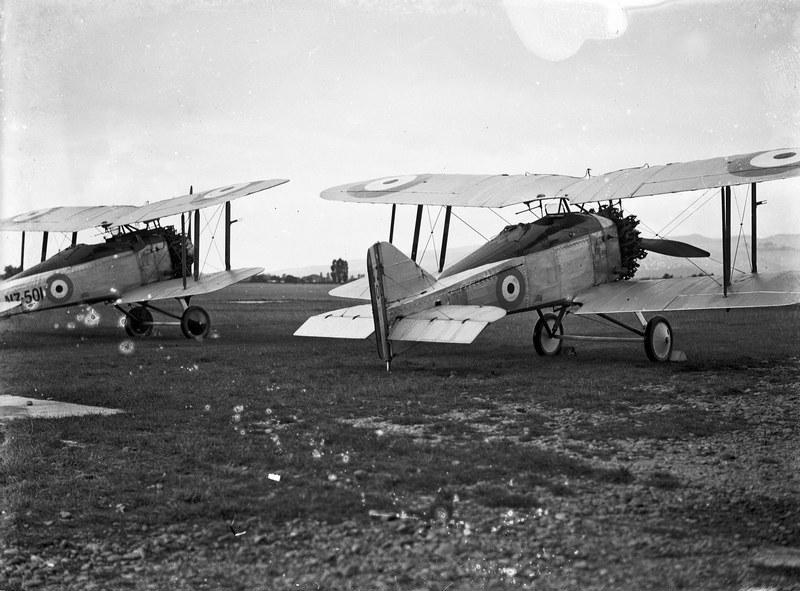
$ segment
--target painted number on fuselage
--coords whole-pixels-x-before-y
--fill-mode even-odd
[[[5,295],[5,302],[22,302],[23,305],[29,305],[40,302],[45,299],[45,289],[42,287],[35,287],[37,288],[26,289],[22,291],[14,292]]]

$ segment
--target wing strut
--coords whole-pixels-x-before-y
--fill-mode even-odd
[[[730,267],[731,261],[731,190],[730,186],[723,186],[721,190],[722,231],[723,265],[723,295],[727,297],[728,288],[731,283],[731,271]]]
[[[24,264],[25,246],[26,232],[22,230],[21,243],[21,249],[20,268],[20,272],[24,270]]]
[[[441,249],[438,272],[441,273],[445,265],[450,223],[452,206],[446,206]]]
[[[751,272],[755,274],[758,272],[757,267],[757,206],[762,203],[757,201],[757,183],[751,183],[751,239],[752,243],[751,248]]]
[[[195,282],[199,279],[200,271],[200,210],[198,209],[194,211],[194,266],[193,274]]]
[[[391,217],[390,223],[389,238],[388,242],[391,244],[393,243],[394,227],[395,227],[396,211],[397,204],[392,204]]]
[[[183,284],[183,288],[186,289],[187,283],[187,269],[186,260],[187,256],[186,247],[186,240],[185,217],[184,213],[181,213],[181,271]]]
[[[411,255],[411,259],[416,262],[416,258],[418,247],[419,238],[421,226],[422,216],[424,206],[420,203],[417,207],[415,226],[413,240],[412,250]]]
[[[43,234],[42,242],[41,257],[41,262],[45,261],[47,257],[47,251],[49,232],[45,231]]]
[[[72,247],[76,246],[77,242],[77,238],[78,232],[76,231],[72,233],[72,237],[71,244]]]
[[[226,270],[231,270],[230,253],[230,228],[232,223],[231,218],[231,202],[229,201],[225,203],[225,264]]]

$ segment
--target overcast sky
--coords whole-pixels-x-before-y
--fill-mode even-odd
[[[371,243],[388,235],[389,206],[322,202],[318,192],[332,185],[397,174],[542,172],[582,175],[587,167],[595,174],[622,168],[800,145],[800,1],[574,1],[348,0],[251,2],[201,1],[147,1],[103,3],[82,1],[5,0],[3,9],[2,94],[3,104],[1,217],[52,205],[137,204],[237,182],[266,178],[290,178],[291,183],[234,203],[234,265],[260,265],[270,270],[325,263],[336,257],[360,260]],[[793,180],[763,184],[759,195],[770,202],[758,211],[762,235],[800,231],[800,183]],[[628,208],[659,230],[696,197],[655,198],[628,201]],[[672,235],[719,235],[718,198],[673,231]],[[505,223],[492,213],[460,210],[459,214],[486,235],[497,233]],[[19,235],[2,234],[0,264],[17,263]],[[414,207],[405,206],[398,245],[408,252]],[[457,244],[479,243],[479,236],[457,223],[453,240]],[[514,207],[499,211],[509,221],[528,221]],[[32,260],[38,256],[38,237],[29,241]],[[83,232],[80,241],[98,240],[95,232]],[[51,244],[64,245],[69,239],[51,237]]]

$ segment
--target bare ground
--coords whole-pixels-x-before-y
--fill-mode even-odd
[[[243,286],[206,303],[214,316],[218,337],[201,344],[185,342],[167,329],[154,339],[129,343],[106,310],[99,326],[87,327],[66,314],[16,319],[0,331],[0,382],[5,393],[124,408],[125,416],[19,421],[4,424],[0,469],[2,500],[0,589],[736,589],[800,589],[800,570],[793,560],[800,547],[800,329],[797,309],[749,314],[719,313],[671,318],[689,363],[653,366],[636,346],[589,344],[557,359],[536,359],[528,345],[531,317],[513,316],[492,327],[471,347],[416,347],[399,359],[391,376],[383,373],[372,344],[290,338],[305,315],[342,305],[314,287]],[[228,301],[260,299],[271,303],[251,306]],[[605,331],[573,321],[574,330]]]

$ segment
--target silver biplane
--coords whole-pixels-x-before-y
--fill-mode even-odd
[[[367,252],[368,277],[333,290],[332,295],[362,299],[371,302],[310,317],[294,334],[298,336],[366,338],[375,332],[379,355],[389,369],[397,342],[471,343],[488,324],[514,312],[535,311],[539,317],[533,330],[533,345],[540,356],[558,355],[565,339],[615,338],[564,334],[563,320],[567,314],[594,315],[636,335],[615,339],[642,342],[648,359],[657,362],[669,361],[673,352],[673,330],[662,314],[670,311],[782,306],[800,303],[800,273],[759,274],[757,267],[757,183],[800,176],[800,149],[780,149],[680,163],[626,169],[597,176],[576,177],[550,174],[496,175],[425,174],[391,177],[338,186],[322,191],[322,198],[351,202],[392,204],[389,242],[377,242]],[[634,280],[639,260],[649,251],[680,257],[707,257],[710,253],[681,242],[640,236],[637,217],[621,213],[624,199],[720,188],[723,249],[723,277],[706,276],[657,280]],[[444,268],[452,207],[500,208],[522,203],[529,209],[553,199],[559,210],[532,222],[506,226],[496,237],[448,268]],[[731,257],[731,186],[749,185],[752,227],[751,271],[733,277]],[[438,276],[427,272],[415,262],[424,206],[441,206],[445,212]],[[391,244],[397,204],[417,204],[412,253],[410,259]],[[632,312],[638,320],[632,324],[610,315]]]
[[[191,297],[212,292],[262,272],[262,268],[231,269],[230,252],[231,201],[286,183],[286,179],[272,179],[232,185],[197,193],[190,190],[189,194],[140,206],[128,205],[56,207],[27,212],[0,221],[0,230],[22,232],[20,268],[24,266],[26,232],[42,232],[41,262],[0,283],[0,317],[70,306],[102,303],[113,304],[124,316],[124,327],[129,336],[141,337],[150,335],[156,325],[179,325],[186,338],[203,339],[210,331],[210,319],[206,309],[190,303]],[[225,270],[206,274],[201,273],[200,237],[200,210],[213,206],[224,207]],[[48,237],[51,232],[72,233],[71,246],[51,256],[47,256]],[[77,243],[78,232],[99,227],[106,235],[105,242],[93,244]],[[155,305],[157,301],[175,299],[181,303],[182,313],[177,315]],[[162,218],[180,215],[180,229],[161,223]],[[172,319],[160,322],[154,321],[153,312]]]

